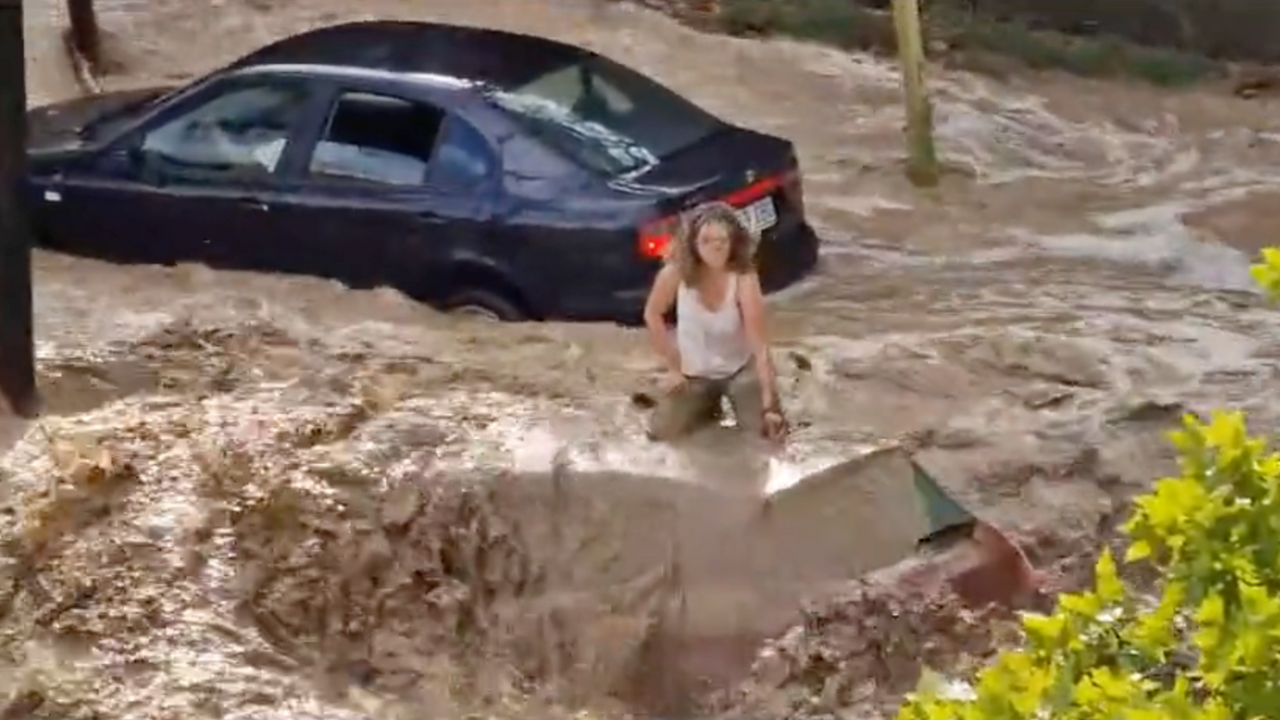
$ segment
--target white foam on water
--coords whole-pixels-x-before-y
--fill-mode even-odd
[[[1251,258],[1235,248],[1202,239],[1187,227],[1181,217],[1190,209],[1186,202],[1174,201],[1097,216],[1093,220],[1100,230],[1096,233],[1041,234],[1018,228],[1009,229],[1008,235],[1039,252],[1053,256],[1100,260],[1137,265],[1168,272],[1172,281],[1193,286],[1223,290],[1255,292],[1256,286],[1249,273]]]
[[[945,161],[970,169],[981,183],[1002,184],[1032,178],[1091,181],[1103,184],[1145,187],[1194,172],[1203,160],[1191,138],[1179,136],[1164,117],[1154,118],[1140,129],[1127,129],[1106,120],[1074,121],[1053,112],[1045,98],[964,73],[941,72],[929,78],[938,146]],[[804,54],[805,68],[859,87],[890,93],[897,91],[901,78],[894,63],[860,54],[847,56],[811,50]],[[892,136],[900,132],[905,122],[900,102],[851,108],[845,126],[852,135]],[[902,157],[901,145],[878,142],[858,146],[850,144],[849,151],[866,164],[873,165]]]

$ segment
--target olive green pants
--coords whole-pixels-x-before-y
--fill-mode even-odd
[[[763,425],[763,406],[762,391],[753,359],[731,377],[722,378],[687,377],[685,384],[660,400],[650,419],[649,435],[653,440],[670,441],[690,434],[702,427],[716,422],[720,416],[721,399],[727,397],[740,428],[757,435],[761,434]]]

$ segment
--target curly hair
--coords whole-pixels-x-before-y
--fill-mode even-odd
[[[702,204],[682,214],[680,226],[675,234],[665,262],[676,267],[685,285],[694,285],[699,280],[704,264],[697,250],[697,238],[708,225],[718,224],[726,230],[730,239],[730,250],[726,268],[735,273],[748,273],[754,269],[755,237],[743,222],[733,207],[726,203],[717,201]]]

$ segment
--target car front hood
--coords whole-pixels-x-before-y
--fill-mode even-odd
[[[79,133],[80,129],[95,120],[126,111],[133,106],[139,106],[170,91],[171,87],[154,87],[143,89],[101,94],[33,108],[27,112],[28,136],[27,147],[29,151],[44,152],[77,149],[85,144]]]

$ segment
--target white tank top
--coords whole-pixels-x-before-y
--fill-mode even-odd
[[[723,301],[715,311],[708,309],[703,303],[696,289],[682,282],[678,288],[676,340],[681,359],[681,372],[687,376],[720,379],[730,377],[746,365],[752,354],[743,325],[737,294],[739,275],[730,275]]]

